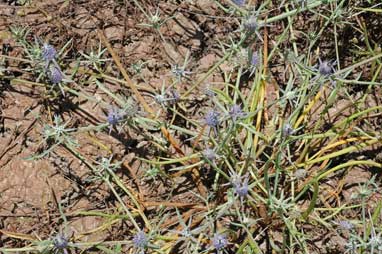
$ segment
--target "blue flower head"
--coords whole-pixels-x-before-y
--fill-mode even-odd
[[[260,62],[260,58],[257,52],[254,52],[251,57],[250,62],[251,67],[256,67],[258,66]]]
[[[214,150],[210,148],[206,148],[203,152],[203,154],[208,160],[213,161],[217,158],[217,155]]]
[[[134,236],[132,240],[135,247],[139,249],[143,249],[147,247],[148,243],[148,239],[144,232],[142,230],[138,232],[137,232]]]
[[[328,76],[335,72],[333,65],[335,65],[336,64],[326,60],[322,61],[319,59],[319,64],[318,69],[319,73],[323,76]]]
[[[240,105],[236,104],[235,104],[233,105],[232,105],[230,109],[229,114],[232,120],[235,122],[238,120],[236,119],[244,118],[248,115],[244,112],[243,111]]]
[[[295,131],[292,126],[288,123],[284,125],[282,129],[282,136],[284,137],[288,137],[294,133]]]
[[[353,229],[354,227],[354,225],[350,222],[346,220],[341,220],[337,223],[340,228],[344,230],[348,230],[348,231]]]
[[[218,127],[219,123],[219,114],[218,112],[214,110],[209,110],[205,116],[205,121],[208,126],[214,128]]]
[[[244,22],[243,27],[244,25],[244,28],[250,32],[255,32],[259,26],[257,21],[256,17],[252,17],[250,18]]]
[[[56,84],[60,83],[63,79],[63,75],[60,69],[55,66],[51,66],[50,69],[50,79],[52,83],[52,84]]]
[[[68,246],[68,241],[62,234],[58,234],[53,240],[53,244],[56,249],[66,249]]]
[[[55,59],[57,53],[54,47],[50,45],[45,43],[42,48],[42,59],[47,62],[51,61]]]
[[[232,0],[232,2],[241,7],[245,5],[245,0]]]
[[[230,175],[230,181],[234,191],[236,195],[238,195],[241,199],[248,195],[249,189],[248,183],[249,179],[248,175],[241,176],[235,172],[231,172]]]
[[[217,134],[217,128],[218,128],[220,123],[219,119],[220,113],[214,110],[211,110],[207,112],[205,116],[205,122],[207,125],[208,126],[214,130],[215,134],[216,136]]]
[[[237,195],[241,198],[247,196],[248,194],[249,189],[248,184],[248,178],[244,178],[243,181],[236,185],[234,185],[234,190]]]
[[[110,108],[107,115],[107,122],[111,125],[116,125],[122,120],[124,116],[119,109],[115,108]]]
[[[215,249],[219,251],[224,248],[228,245],[228,241],[225,235],[217,233],[215,233],[212,240],[212,244]]]

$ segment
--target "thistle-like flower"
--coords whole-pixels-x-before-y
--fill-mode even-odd
[[[208,111],[205,117],[205,121],[208,126],[216,128],[219,124],[219,114],[218,112],[214,110],[209,110],[211,111]]]
[[[42,48],[42,58],[44,61],[49,62],[55,59],[57,53],[55,49],[52,45],[45,43]]]
[[[124,116],[121,111],[120,109],[114,108],[110,108],[107,115],[107,121],[109,124],[113,126],[118,124],[123,118]]]
[[[260,59],[259,55],[257,51],[255,51],[254,53],[253,51],[250,61],[250,67],[255,68],[259,65],[260,61]]]
[[[368,244],[371,249],[376,249],[380,251],[381,249],[382,251],[382,239],[380,235],[378,235],[374,236],[370,237],[370,238],[367,244]],[[375,252],[370,252],[373,253]]]
[[[258,23],[256,17],[253,16],[246,20],[245,21],[243,25],[243,28],[250,32],[254,32],[256,31],[258,27]]]
[[[260,57],[257,51],[254,52],[250,51],[249,50],[248,65],[248,70],[246,70],[250,72],[249,76],[252,76],[255,72],[259,65],[261,60],[260,61]]]
[[[163,105],[164,105],[167,100],[168,102],[168,100],[165,95],[161,94],[158,94],[154,96],[154,99],[158,104]]]
[[[210,112],[209,110],[205,116],[205,122],[207,125],[208,126],[214,130],[215,134],[216,136],[217,134],[217,128],[218,128],[220,123],[219,119],[220,113],[214,110],[210,110]]]
[[[143,250],[147,247],[148,243],[148,239],[145,233],[141,230],[135,234],[132,240],[134,245],[137,249]]]
[[[59,234],[55,236],[53,240],[53,244],[56,249],[60,249],[60,250],[64,249],[68,247],[68,240],[61,234]]]
[[[191,71],[186,71],[184,67],[179,67],[176,63],[174,66],[173,64],[171,71],[173,75],[177,78],[177,79],[179,83],[182,79],[183,78],[188,77],[186,76],[192,73]]]
[[[56,235],[53,240],[53,252],[56,253],[60,253],[67,254],[69,253],[67,249],[68,249],[69,245],[69,243],[67,239],[63,234],[60,233]]]
[[[287,123],[287,124],[284,125],[282,129],[282,137],[286,138],[293,134],[295,131],[291,125]]]
[[[346,220],[341,220],[336,223],[339,227],[340,228],[343,230],[347,230],[349,231],[353,229],[354,227],[354,225],[350,222]]]
[[[108,157],[110,158],[106,158],[104,157],[100,158],[99,162],[97,162],[98,166],[97,167],[97,172],[100,173],[106,172],[107,173],[114,172],[121,167],[122,162],[120,161],[119,161],[112,163],[113,159],[113,156]]]
[[[207,148],[203,151],[204,158],[205,156],[208,160],[213,161],[217,158],[217,155],[214,150],[215,149]]]
[[[248,174],[241,176],[235,172],[230,172],[230,182],[233,188],[235,194],[241,198],[242,199],[248,195],[249,189],[248,183],[249,179]]]
[[[49,72],[49,77],[52,84],[56,84],[60,83],[63,79],[63,75],[61,71],[58,67],[54,66],[51,66]]]
[[[237,195],[241,198],[242,198],[248,195],[249,188],[248,184],[248,180],[249,180],[247,177],[243,179],[242,182],[238,183],[239,184],[234,185],[234,190]]]
[[[228,241],[225,235],[217,233],[215,233],[212,239],[212,244],[214,248],[218,251],[222,250],[224,248],[228,245]]]
[[[233,121],[234,122],[238,121],[236,120],[238,119],[245,118],[247,115],[247,113],[243,112],[243,111],[240,105],[236,104],[235,104],[231,106],[229,113],[229,115]]]
[[[238,6],[242,7],[243,6],[244,6],[246,1],[244,0],[232,0],[232,2]]]
[[[326,61],[328,60],[321,61],[321,59],[319,59],[319,64],[318,69],[319,73],[323,76],[328,76],[335,72],[335,70],[333,66],[336,64],[331,62],[332,61]]]

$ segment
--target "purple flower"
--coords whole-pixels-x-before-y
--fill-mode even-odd
[[[237,104],[235,104],[231,106],[229,113],[230,116],[233,121],[236,122],[237,119],[241,118],[245,118],[247,115],[246,113],[242,111],[241,106]]]
[[[107,118],[107,122],[111,125],[116,125],[123,119],[123,115],[120,111],[120,110],[116,108],[112,108],[108,111]]]
[[[255,17],[252,17],[250,18],[244,22],[243,27],[244,25],[244,28],[250,32],[255,32],[257,30],[258,26],[258,25],[257,21]]]
[[[217,251],[218,249],[218,251],[222,249],[228,245],[228,241],[225,235],[217,233],[215,233],[212,240],[212,244]]]
[[[238,184],[234,185],[234,190],[237,195],[242,198],[243,197],[247,196],[248,194],[249,189],[248,184],[248,178],[244,178],[243,181]]]
[[[340,228],[344,230],[349,230],[353,229],[354,225],[350,222],[346,220],[341,220],[337,223]]]
[[[259,56],[257,52],[253,52],[253,53],[250,60],[250,65],[253,67],[257,67],[259,65],[260,61],[260,60]]]
[[[44,44],[42,48],[42,56],[43,60],[47,62],[51,61],[55,59],[57,53],[54,47],[48,44]]]
[[[66,249],[68,246],[68,241],[63,235],[59,234],[53,239],[53,244],[56,249]]]
[[[180,67],[176,64],[172,66],[172,73],[177,77],[178,81],[182,81],[180,80],[193,72],[187,71],[183,68],[185,67]]]
[[[50,79],[53,84],[55,84],[60,83],[63,79],[63,75],[61,71],[58,67],[52,66],[50,68]]]
[[[139,232],[135,234],[132,240],[135,247],[141,249],[142,249],[146,248],[148,244],[148,240],[147,237],[143,231],[139,231]]]
[[[217,155],[213,149],[208,148],[204,150],[203,153],[203,154],[208,160],[213,161],[217,158]]]
[[[318,70],[321,75],[326,76],[330,75],[334,72],[333,63],[330,63],[332,62],[326,60],[322,61],[319,58],[319,65]]]
[[[217,136],[217,129],[219,125],[220,121],[219,120],[219,112],[218,112],[214,110],[209,110],[205,116],[205,122],[211,129],[212,127],[214,131]]]
[[[241,7],[245,5],[245,0],[232,0],[233,3]]]
[[[231,180],[230,180],[234,190],[235,194],[236,194],[241,198],[243,198],[248,195],[249,189],[248,182],[249,180],[248,175],[242,176],[238,175],[236,172],[230,173],[231,177]]]
[[[295,130],[294,130],[290,124],[285,124],[283,127],[282,132],[282,136],[284,137],[288,137],[293,134]]]

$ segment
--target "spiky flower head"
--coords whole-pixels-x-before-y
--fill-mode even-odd
[[[243,197],[247,196],[248,194],[249,189],[248,182],[249,179],[247,177],[243,179],[242,182],[238,183],[239,184],[234,185],[234,190],[237,195],[242,198]]]
[[[217,233],[215,233],[212,240],[212,244],[215,249],[219,251],[224,248],[228,245],[228,241],[225,235]]]
[[[217,128],[218,128],[220,122],[219,120],[219,116],[220,116],[219,112],[218,112],[214,110],[211,110],[207,112],[205,116],[205,122],[209,127],[214,129],[215,133],[217,132]]]
[[[217,158],[217,155],[214,150],[215,149],[207,148],[203,151],[203,154],[208,160],[213,161]]]
[[[188,75],[192,73],[193,72],[187,71],[186,71],[184,67],[181,67],[176,64],[172,66],[172,70],[171,70],[173,74],[178,80],[179,81],[181,81],[181,79],[186,77]]]
[[[256,31],[258,27],[258,23],[256,17],[252,16],[253,17],[248,18],[244,23],[243,25],[244,29],[248,30],[250,32],[254,32]]]
[[[249,188],[248,184],[249,178],[248,180],[248,176],[242,176],[233,181],[232,184],[233,188],[236,194],[241,198],[242,198],[248,195]]]
[[[319,64],[318,69],[319,73],[323,76],[327,76],[331,75],[334,71],[333,64],[331,61],[326,61],[328,60],[321,61],[319,58]]]
[[[56,84],[60,83],[63,79],[63,75],[61,71],[58,67],[54,66],[51,66],[49,70],[50,72],[49,74],[50,80],[52,84]]]
[[[235,104],[231,106],[229,113],[230,116],[233,121],[236,122],[237,119],[244,118],[248,115],[242,110],[241,105]]]
[[[233,3],[241,7],[245,5],[245,0],[232,0]]]
[[[56,249],[64,249],[68,247],[68,240],[61,234],[59,234],[55,236],[53,240],[53,244]]]
[[[147,247],[148,243],[148,239],[144,232],[141,230],[135,234],[132,240],[135,247],[141,249],[143,249]]]
[[[339,227],[343,230],[352,230],[354,227],[354,225],[350,222],[347,220],[341,220],[337,223]]]
[[[248,183],[249,179],[248,174],[241,176],[235,172],[231,172],[230,175],[230,181],[234,191],[240,198],[243,198],[248,195],[249,189]]]
[[[260,58],[258,52],[257,51],[253,52],[253,53],[250,60],[250,66],[252,67],[256,67],[258,66],[260,62]]]
[[[120,109],[116,108],[110,108],[107,115],[107,122],[111,125],[116,125],[122,120],[124,116],[121,111]]]
[[[54,60],[56,56],[57,53],[55,49],[52,45],[45,43],[42,48],[42,58],[43,60],[48,62]]]
[[[284,137],[288,137],[294,133],[294,130],[292,126],[288,123],[284,125],[282,129],[282,136]]]
[[[157,103],[162,105],[163,104],[168,100],[165,95],[161,94],[156,94],[154,98]]]

